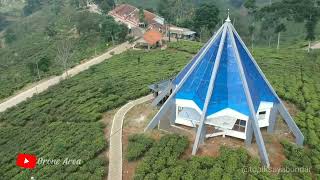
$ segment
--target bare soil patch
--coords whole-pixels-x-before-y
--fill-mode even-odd
[[[127,162],[126,154],[128,146],[128,140],[129,136],[134,134],[143,133],[145,128],[147,124],[152,118],[155,115],[156,111],[151,105],[151,101],[148,101],[148,102],[138,105],[132,108],[126,115],[124,119],[123,130],[122,142],[123,144],[123,180],[129,180],[133,179],[134,173],[135,170],[140,161],[139,160],[131,162]],[[163,134],[162,132],[155,130],[151,132],[148,132],[151,137],[157,140],[159,140]]]
[[[123,162],[123,180],[129,180],[133,179],[135,170],[140,161],[128,162],[125,157],[128,145],[128,137],[133,134],[142,133],[147,124],[152,118],[156,114],[157,110],[151,106],[151,102],[147,102],[139,105],[131,109],[127,114],[124,121],[123,134],[123,149],[124,153]],[[286,159],[283,148],[280,142],[285,139],[294,142],[295,140],[287,125],[282,118],[279,117],[275,126],[275,130],[273,134],[268,134],[266,128],[262,128],[261,130],[266,147],[269,157],[271,168],[280,168],[284,160]],[[244,140],[226,136],[225,138],[220,136],[212,138],[206,139],[204,144],[199,145],[197,156],[204,156],[217,157],[220,155],[219,150],[221,146],[226,146],[230,148],[245,148],[251,156],[259,158],[259,154],[258,147],[254,138],[250,147],[246,147]],[[187,159],[192,157],[191,153],[196,132],[194,128],[190,128],[182,126],[178,126],[186,130],[182,130],[178,128],[172,127],[173,129],[167,130],[170,132],[179,132],[179,133],[187,136],[189,140],[189,146],[182,156],[182,159]],[[299,111],[295,105],[289,102],[283,102],[292,116],[295,116]],[[153,130],[147,134],[155,139],[158,140],[167,132],[158,130]]]
[[[269,157],[270,163],[271,168],[281,168],[283,162],[286,158],[284,154],[283,146],[281,145],[281,141],[285,139],[294,143],[295,139],[293,135],[284,121],[284,120],[279,117],[275,126],[275,130],[273,134],[268,134],[266,128],[261,129],[262,134]],[[204,144],[199,145],[197,156],[204,156],[217,157],[220,155],[219,150],[222,146],[226,146],[230,148],[245,148],[251,156],[255,157],[260,158],[259,153],[258,147],[256,143],[254,137],[252,144],[248,148],[243,140],[232,137],[226,136],[224,139],[221,135],[216,137],[206,139]],[[183,155],[182,158],[185,159],[192,157],[191,153],[194,141],[195,131],[191,129],[188,129],[192,135],[188,136],[190,144],[188,148]]]
[[[292,103],[287,101],[283,101],[284,104],[288,111],[292,117],[296,116],[299,111],[299,110],[296,106],[296,105]]]

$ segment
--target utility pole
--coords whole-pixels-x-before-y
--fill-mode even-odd
[[[164,21],[167,23],[165,23],[166,27],[166,32],[169,39],[169,42],[171,42],[171,37],[170,24],[168,21]]]
[[[38,61],[36,62],[36,66],[38,78],[39,82],[40,80],[41,79],[39,70]]]
[[[254,36],[253,32],[251,36],[253,36],[251,38],[252,42],[251,43],[251,48],[253,52],[254,46]]]
[[[308,48],[308,53],[310,53],[311,47],[311,38],[309,39],[308,37],[309,41]],[[309,21],[311,21],[311,16],[313,15],[309,15]]]
[[[280,44],[280,40],[281,32],[278,32],[278,37],[277,50],[279,49]]]
[[[37,83],[36,86],[36,93],[39,94],[38,89],[38,85],[41,79],[40,74],[38,63],[38,60],[36,63],[37,74],[38,76],[38,81],[35,83]]]

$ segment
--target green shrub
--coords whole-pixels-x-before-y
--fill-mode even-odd
[[[152,177],[155,179],[182,179],[184,180],[201,179],[258,179],[263,176],[266,180],[275,178],[267,172],[259,173],[261,172],[254,173],[250,172],[246,173],[242,172],[244,167],[249,167],[256,168],[260,167],[260,163],[259,159],[252,159],[244,149],[231,149],[227,147],[222,147],[220,150],[220,156],[216,158],[194,156],[189,159],[179,159],[182,154],[188,146],[189,143],[187,138],[183,136],[173,134],[164,136],[145,154],[141,163],[139,164],[135,173],[134,179],[138,180]]]
[[[127,159],[130,161],[136,160],[142,156],[143,156],[146,151],[147,151],[152,147],[153,143],[153,139],[142,134],[137,134],[129,137],[128,151],[126,155]]]

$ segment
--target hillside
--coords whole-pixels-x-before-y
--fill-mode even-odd
[[[202,179],[263,179],[268,180],[279,179],[320,179],[320,80],[320,48],[306,52],[306,46],[310,41],[319,42],[320,36],[320,23],[311,25],[304,15],[300,21],[287,18],[285,13],[273,15],[280,9],[274,8],[255,21],[250,8],[245,8],[242,0],[181,0],[169,5],[166,16],[172,16],[172,24],[195,29],[198,33],[196,41],[178,40],[174,42],[166,42],[164,47],[147,50],[131,49],[116,55],[112,52],[108,53],[111,58],[89,68],[32,97],[21,103],[0,113],[0,179],[57,179],[106,179],[108,175],[109,139],[115,134],[110,132],[113,121],[117,121],[113,114],[120,111],[124,113],[122,117],[125,121],[117,132],[124,132],[119,138],[123,155],[123,179],[145,180],[150,179],[181,179],[185,180]],[[268,155],[272,160],[271,169],[267,170],[262,167],[255,140],[250,148],[245,148],[245,142],[236,138],[229,142],[231,137],[212,138],[207,140],[196,156],[191,156],[194,128],[188,136],[154,130],[144,133],[144,129],[157,110],[148,102],[125,112],[121,106],[150,93],[148,85],[174,77],[192,58],[207,41],[200,38],[205,34],[210,38],[216,28],[224,22],[229,7],[233,23],[266,77],[289,111],[305,138],[303,148],[294,144],[292,134],[279,116],[275,133],[266,135],[266,128],[261,128]],[[113,0],[95,0],[102,8],[103,14],[89,12],[86,6],[86,0],[0,0],[0,102],[26,88],[31,84],[61,73],[70,68],[102,53],[125,41],[132,42],[127,27],[116,22],[106,14],[113,5]],[[35,154],[40,159],[61,160],[73,160],[72,164],[39,163],[35,169],[26,170],[16,166],[16,158],[19,153]],[[219,12],[213,19],[214,25],[209,27],[205,18],[200,27],[196,27],[195,18],[196,10],[202,2],[213,2],[217,7],[210,5],[202,9]],[[118,0],[119,3],[129,3],[158,13],[158,2],[166,2],[174,0]],[[199,72],[204,72],[210,69],[212,55],[205,56],[208,63]],[[257,0],[256,5],[260,8],[270,4],[270,0]],[[197,77],[193,82],[210,83]],[[231,72],[232,68],[226,67],[222,74]],[[230,83],[233,79],[231,75],[225,81]],[[177,104],[176,111],[185,108]],[[243,77],[253,76],[249,71]],[[273,138],[278,138],[275,148]],[[236,99],[241,101],[236,90]],[[285,126],[285,131],[277,131]],[[275,154],[282,154],[279,159]],[[309,170],[300,172],[302,168]],[[222,89],[229,88],[226,84]],[[273,21],[278,21],[271,27]],[[306,38],[307,33],[312,37]],[[277,50],[278,38],[280,43]],[[242,83],[248,78],[243,78]]]
[[[2,13],[11,16],[17,16],[21,15],[21,11],[25,4],[25,0],[0,0],[0,13]]]
[[[127,31],[123,25],[116,24],[112,18],[102,15],[91,13],[82,8],[75,7],[67,1],[59,1],[61,4],[42,4],[40,8],[28,16],[22,16],[12,22],[0,36],[2,44],[2,48],[0,48],[0,74],[2,83],[0,85],[0,99],[4,99],[19,90],[25,87],[27,84],[38,81],[49,76],[62,73],[65,67],[57,58],[58,54],[58,50],[68,39],[68,46],[70,46],[69,58],[67,64],[68,67],[72,67],[81,61],[91,57],[111,47],[113,43],[116,44],[124,41]],[[114,42],[111,42],[113,37]],[[117,33],[110,33],[112,31]]]
[[[2,1],[2,11],[0,8],[0,29],[7,29],[0,34],[0,70],[6,70],[0,72],[1,77],[4,83],[0,83],[0,100],[12,95],[26,86],[31,83],[62,72],[64,68],[56,59],[57,55],[57,47],[62,44],[64,39],[70,39],[72,43],[72,55],[68,63],[68,67],[72,67],[85,59],[104,51],[112,45],[112,38],[118,43],[123,41],[126,33],[123,27],[110,26],[115,23],[105,16],[86,12],[85,6],[78,4],[74,4],[75,1],[63,1],[59,0],[51,1],[44,1],[28,16],[23,16],[25,3],[19,0],[14,1]],[[231,18],[238,31],[248,45],[252,45],[252,38],[254,36],[253,46],[275,47],[277,44],[277,33],[269,34],[263,31],[260,21],[252,37],[249,32],[249,26],[250,22],[248,16],[247,11],[243,6],[243,0],[236,0],[226,1],[220,0],[213,3],[220,9],[220,18],[222,23],[226,15],[226,9],[231,7]],[[302,48],[308,44],[305,40],[306,31],[303,23],[289,22],[285,22],[287,31],[281,33],[281,46],[293,45]],[[124,2],[131,3],[138,7],[142,6],[157,11],[159,1],[123,0],[118,3]],[[200,3],[206,1],[197,1],[185,0],[184,9],[192,14],[194,10],[198,5],[195,1]],[[188,15],[186,21],[180,19],[176,25],[188,26]],[[269,3],[269,0],[258,0],[257,5],[261,7]],[[319,39],[320,33],[320,29],[318,24],[315,34],[316,34],[315,40]],[[98,28],[104,20],[105,25],[105,33]],[[37,63],[40,63],[40,73],[37,72]],[[83,28],[84,32],[80,32],[78,28]],[[211,35],[208,31],[207,38]]]
[[[277,93],[290,109],[295,121],[303,133],[305,140],[305,148],[300,148],[295,145],[290,138],[290,131],[286,130],[282,132],[280,123],[283,123],[279,117],[276,127],[276,133],[270,136],[266,134],[263,135],[264,140],[267,147],[267,151],[270,156],[278,166],[271,165],[271,169],[262,169],[258,156],[253,156],[250,149],[244,150],[245,144],[241,143],[239,148],[239,141],[234,138],[222,137],[207,138],[198,151],[197,156],[191,156],[192,144],[194,141],[194,135],[190,135],[195,130],[186,128],[178,135],[174,135],[166,133],[160,133],[155,130],[150,133],[143,132],[145,125],[139,128],[139,124],[135,118],[140,116],[133,116],[127,120],[132,123],[123,132],[130,132],[134,135],[122,139],[129,139],[128,149],[125,151],[128,164],[124,172],[130,171],[135,180],[146,179],[257,179],[319,179],[320,175],[319,163],[320,157],[320,150],[318,145],[320,141],[320,134],[318,128],[320,120],[320,100],[319,96],[320,78],[319,74],[320,62],[320,51],[313,51],[310,55],[300,49],[286,47],[278,51],[267,48],[259,48],[255,49],[253,55]],[[184,43],[180,44],[179,43],[169,46],[178,49],[187,49],[194,51]],[[276,146],[271,138],[279,138],[280,143]],[[280,148],[281,157],[276,156],[275,148]],[[145,111],[137,108],[138,114]],[[129,129],[133,127],[135,132]],[[131,168],[135,168],[133,174]],[[181,136],[182,134],[189,138]],[[230,143],[231,139],[235,140]],[[149,118],[145,121],[149,122]]]
[[[197,27],[192,27],[190,20],[194,14],[195,9],[202,3],[206,3],[213,4],[218,7],[220,12],[219,16],[220,20],[215,29],[211,29],[208,31],[215,31],[219,27],[220,27],[227,15],[227,9],[230,9],[230,17],[238,31],[241,35],[245,42],[249,45],[251,45],[252,37],[249,32],[249,27],[252,23],[252,19],[248,14],[248,10],[244,6],[245,0],[217,0],[213,1],[207,0],[184,0],[180,1],[166,0],[166,2],[169,2],[170,10],[175,17],[181,9],[183,18],[174,20],[174,24],[187,27],[197,31]],[[305,46],[309,43],[305,41],[306,33],[305,24],[302,22],[288,21],[284,19],[282,20],[286,27],[286,31],[281,33],[281,44],[287,46],[291,44],[300,44],[301,46]],[[254,45],[261,46],[269,46],[269,44],[274,47],[277,45],[277,33],[270,34],[263,26],[262,28],[261,20],[256,20],[255,24],[254,35]],[[128,3],[136,6],[137,7],[142,7],[158,13],[159,15],[159,6],[160,0],[119,0],[118,3]],[[270,5],[270,3],[281,2],[281,0],[256,0],[255,3],[258,9],[262,8],[266,6]],[[320,22],[315,29],[315,40],[320,40]],[[277,17],[277,19],[282,19],[282,17]],[[274,31],[273,29],[268,31]]]
[[[21,170],[12,165],[15,159],[15,154],[22,150],[48,158],[56,158],[75,157],[83,160],[83,166],[65,166],[61,168],[39,166],[32,175],[39,177],[44,174],[47,176],[72,178],[81,177],[91,177],[102,178],[106,173],[106,163],[103,156],[99,156],[106,147],[103,131],[104,126],[99,122],[105,113],[120,106],[129,100],[138,98],[149,93],[147,86],[151,83],[171,76],[177,73],[182,68],[201,45],[196,43],[182,41],[168,45],[169,49],[163,51],[157,50],[149,52],[137,51],[130,51],[124,54],[117,55],[107,61],[63,82],[47,91],[5,112],[0,115],[0,133],[1,137],[0,148],[6,150],[1,152],[1,163],[4,167],[1,172],[7,178],[29,176],[27,172],[20,174]],[[298,167],[305,165],[298,156],[297,152],[305,157],[307,165],[311,166],[313,175],[319,174],[319,150],[317,145],[320,139],[317,127],[319,120],[320,100],[318,96],[320,87],[320,75],[318,70],[320,66],[319,52],[308,54],[296,49],[285,49],[278,51],[265,48],[259,48],[254,51],[255,58],[279,95],[285,100],[296,104],[299,110],[298,114],[294,118],[306,138],[306,143],[311,149],[301,150],[290,144],[284,144],[286,155],[288,159],[283,166]],[[283,174],[280,176],[310,177],[310,174]],[[193,167],[194,171],[201,171],[201,167]],[[16,136],[23,131],[25,136]],[[259,166],[259,161],[254,161],[255,166]],[[235,175],[233,171],[228,171],[231,176]],[[118,67],[127,67],[120,71]]]
[[[128,101],[149,93],[147,85],[151,83],[171,76],[177,73],[192,56],[190,53],[171,49],[163,51],[158,50],[153,52],[135,51],[130,51],[124,54],[116,55],[110,59],[76,76],[64,81],[60,84],[16,107],[9,110],[4,113],[0,113],[0,155],[5,158],[0,159],[0,163],[4,168],[0,169],[0,173],[4,179],[8,179],[35,176],[36,179],[46,177],[62,177],[70,179],[90,179],[88,178],[102,179],[107,173],[105,169],[107,165],[106,158],[101,153],[106,150],[108,139],[104,139],[103,130],[105,126],[100,121],[107,111],[115,109]],[[16,154],[22,151],[36,154],[40,157],[51,159],[77,158],[82,160],[81,166],[39,166],[33,171],[24,171],[13,165],[15,161]],[[124,68],[120,72],[119,67]]]

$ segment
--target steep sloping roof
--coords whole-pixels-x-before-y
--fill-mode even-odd
[[[199,117],[195,119],[198,123],[197,132],[191,154],[195,155],[198,149],[200,142],[203,142],[206,136],[206,125],[211,123],[215,126],[225,126],[212,121],[207,116],[217,117],[217,114],[235,111],[241,114],[249,117],[245,133],[246,144],[251,143],[253,133],[259,150],[259,153],[264,164],[268,167],[270,166],[268,156],[261,133],[257,115],[258,107],[263,100],[271,103],[267,106],[272,107],[272,118],[270,115],[270,124],[267,131],[272,132],[274,127],[277,116],[277,110],[283,118],[296,138],[296,143],[303,146],[304,136],[277,95],[241,39],[232,25],[229,16],[226,21],[216,34],[210,40],[178,75],[174,80],[172,85],[157,97],[163,98],[172,90],[171,94],[158,112],[149,123],[145,129],[145,131],[152,129],[159,125],[161,120],[173,122],[179,120],[174,112],[178,102],[185,101],[187,108],[190,101],[201,108],[195,107],[201,112]],[[228,121],[228,119],[220,118],[213,121]]]
[[[146,32],[143,37],[146,42],[150,45],[154,45],[155,44],[162,39],[162,34],[159,32],[155,30],[150,30]]]
[[[181,87],[174,97],[177,99],[184,99],[194,101],[200,109],[203,109],[207,97],[208,91],[212,91],[212,96],[210,97],[207,112],[207,116],[213,114],[226,108],[231,108],[245,115],[249,116],[250,112],[245,93],[243,78],[246,79],[249,89],[255,110],[257,111],[261,101],[276,102],[278,101],[274,94],[265,81],[256,66],[254,61],[245,50],[244,45],[240,43],[239,37],[235,34],[234,29],[230,26],[226,26],[226,31],[224,34],[222,28],[218,33],[216,38],[208,43],[196,56],[179,74],[173,82],[177,84],[181,83]],[[209,84],[212,77],[213,69],[217,59],[218,49],[221,49],[221,53],[219,57],[219,65],[214,80],[213,87],[209,88]],[[242,77],[239,69],[243,67],[245,77]],[[240,54],[240,65],[237,60],[236,53]],[[190,75],[182,82],[181,81],[186,75],[189,70]],[[192,71],[191,68],[197,60],[197,64]],[[223,43],[219,43],[223,37],[224,39]],[[232,44],[235,40],[235,46]]]
[[[111,15],[115,15],[133,23],[137,25],[140,23],[141,23],[139,17],[139,9],[131,5],[127,4],[119,4],[115,9],[110,12]],[[146,20],[147,24],[159,27],[158,29],[161,28],[163,28],[164,24],[164,19],[153,13],[149,11],[145,10],[144,9],[145,22]]]
[[[125,17],[134,12],[137,8],[131,5],[127,4],[120,4],[122,5],[118,5],[113,11],[115,13],[119,15],[120,16],[121,16]]]
[[[155,22],[154,19],[155,18],[158,16],[146,10],[144,10],[144,12],[145,20],[146,20],[148,24],[154,23]]]

